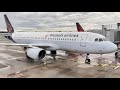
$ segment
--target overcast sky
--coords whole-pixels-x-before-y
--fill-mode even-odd
[[[6,29],[6,27],[3,15],[6,14],[7,14],[7,15],[11,22],[15,30],[16,29],[29,28],[42,29],[40,30],[45,29],[49,29],[47,30],[57,28],[60,30],[65,29],[73,29],[73,31],[77,29],[76,28],[75,23],[78,22],[81,24],[84,29],[101,29],[102,25],[105,24],[115,24],[120,22],[120,12],[0,12],[0,29]]]

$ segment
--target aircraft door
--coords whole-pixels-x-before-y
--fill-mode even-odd
[[[87,37],[89,35],[85,34],[81,36],[80,39],[80,46],[86,47],[86,43]]]

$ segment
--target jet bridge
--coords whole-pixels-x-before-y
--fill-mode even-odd
[[[102,35],[103,35],[108,38],[110,41],[114,42],[115,44],[120,44],[120,28],[119,28],[120,27],[120,23],[117,23],[117,25],[116,24],[111,24],[111,25],[102,25]],[[117,27],[116,27],[117,26]]]

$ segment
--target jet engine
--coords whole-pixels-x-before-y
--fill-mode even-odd
[[[45,50],[40,48],[35,47],[33,48],[28,48],[26,51],[27,56],[28,56],[33,59],[37,59],[40,60],[44,58],[46,54],[46,51]]]

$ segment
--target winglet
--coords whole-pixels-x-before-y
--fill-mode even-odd
[[[78,22],[76,22],[77,30],[79,32],[84,32],[84,30]]]

